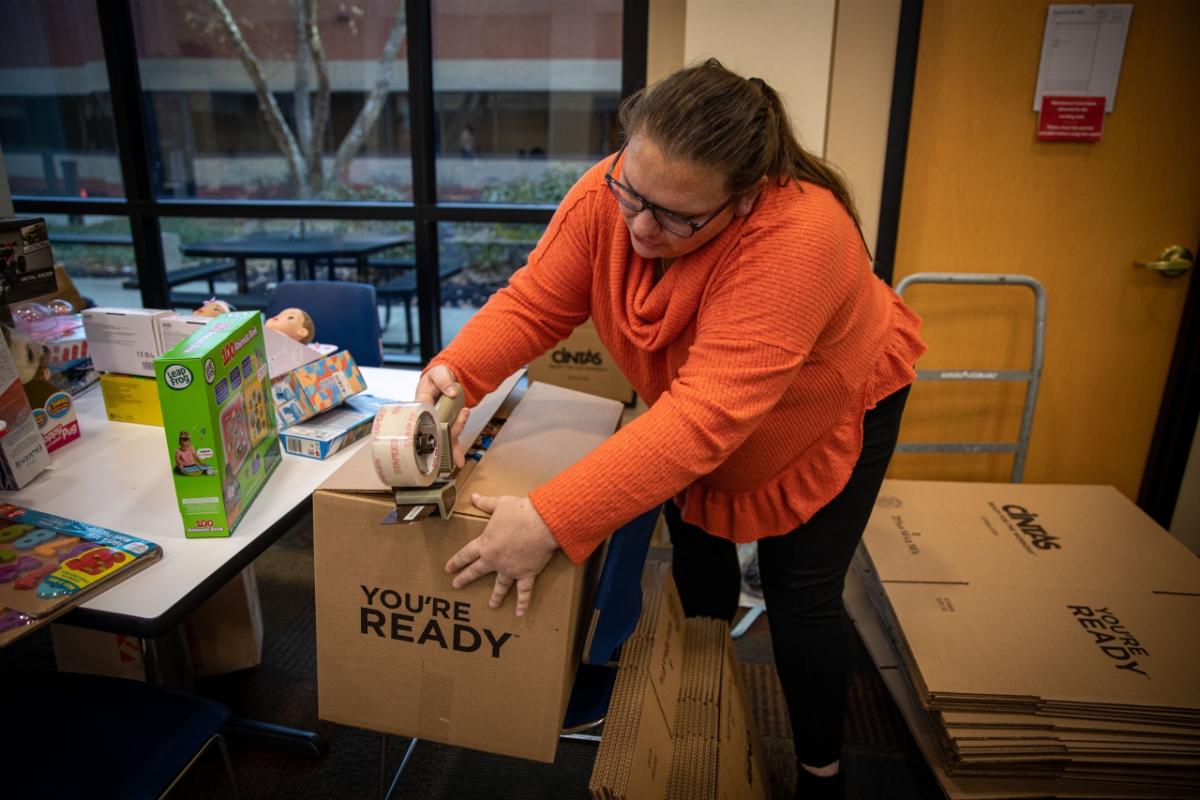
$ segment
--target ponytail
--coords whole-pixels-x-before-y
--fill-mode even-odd
[[[750,191],[763,175],[783,186],[791,180],[807,182],[830,190],[858,226],[859,216],[844,178],[831,164],[804,149],[796,137],[779,94],[759,78],[744,79],[711,58],[698,65],[679,70],[658,83],[633,94],[622,103],[618,117],[627,139],[635,134],[646,134],[668,156],[688,160],[717,170],[726,176],[726,190],[736,195]]]

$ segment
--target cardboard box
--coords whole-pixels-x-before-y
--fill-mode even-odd
[[[342,351],[314,361],[292,370],[270,384],[277,415],[284,427],[300,423],[341,404],[349,397],[365,390],[367,385],[349,351]]]
[[[555,347],[530,363],[527,374],[530,381],[539,381],[617,400],[625,404],[631,403],[634,398],[633,387],[620,371],[600,340],[593,323],[589,319]]]
[[[350,398],[341,406],[322,413],[302,423],[285,428],[280,431],[280,437],[284,452],[288,454],[323,460],[370,434],[373,422],[380,406],[392,401],[361,394]]]
[[[39,378],[25,384],[24,388],[32,409],[34,420],[46,446],[47,451],[52,453],[66,444],[79,438],[81,434],[72,396],[48,381]]]
[[[667,798],[718,800],[765,800],[770,794],[761,737],[750,712],[740,668],[726,622],[707,618],[683,618],[681,609],[677,617],[683,625],[673,643],[675,651],[669,694],[660,693],[651,677],[660,670],[638,632],[625,645],[589,787],[590,795],[597,800]],[[669,720],[660,713],[660,700],[666,700],[670,708]],[[665,567],[669,584],[669,564],[649,565],[646,573]],[[679,603],[671,585],[668,592]],[[644,677],[649,665],[650,680]]]
[[[40,218],[11,217],[0,220],[0,307],[54,292],[57,288],[53,256],[45,221]],[[4,322],[12,320],[6,308]]]
[[[166,352],[203,328],[213,318],[187,314],[169,313],[155,318],[155,324],[161,352]]]
[[[184,624],[196,677],[201,678],[256,667],[262,662],[263,625],[261,606],[255,573],[252,565],[243,570],[238,575],[187,617]]]
[[[301,343],[278,331],[264,327],[265,344],[268,358],[270,376],[272,381],[283,377],[292,371],[326,356],[332,355],[337,349],[334,345],[307,344]]]
[[[142,647],[142,640],[135,636],[108,633],[59,623],[49,625],[57,670],[61,672],[92,674],[142,681],[146,680],[146,665]]]
[[[25,390],[8,348],[0,348],[0,421],[4,426],[0,436],[0,490],[15,490],[25,486],[50,465],[50,457],[44,440],[41,435]]]
[[[108,420],[163,427],[163,420],[156,378],[128,375],[117,373],[103,373],[99,380]]]
[[[229,536],[281,460],[274,409],[268,395],[267,364],[261,329],[261,315],[256,311],[229,313],[213,319],[203,329],[154,361],[168,450],[169,462],[187,537]]]
[[[93,308],[84,310],[82,315],[93,363],[97,370],[147,376],[155,376],[154,361],[163,351],[158,335],[158,319],[172,313],[164,310],[123,308]]]
[[[580,654],[588,610],[589,573],[558,552],[539,576],[530,609],[524,617],[515,617],[512,596],[497,610],[487,606],[493,583],[483,579],[462,590],[453,590],[442,565],[485,528],[488,516],[469,503],[473,490],[488,495],[521,495],[562,471],[599,445],[615,429],[621,409],[618,403],[543,384],[533,384],[514,407],[480,461],[468,463],[458,476],[458,501],[449,518],[429,516],[406,525],[384,525],[384,518],[395,508],[394,499],[375,473],[369,448],[362,448],[313,495],[319,715],[324,720],[546,762],[553,761]],[[494,411],[512,379],[471,414],[480,427],[505,410]],[[476,427],[467,439],[475,442]]]

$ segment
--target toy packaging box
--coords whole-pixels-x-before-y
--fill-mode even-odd
[[[154,359],[164,351],[158,334],[158,320],[172,313],[165,310],[104,307],[83,310],[82,316],[93,364],[100,371],[150,376],[155,376]]]
[[[349,351],[341,351],[296,368],[272,383],[272,393],[275,407],[282,425],[286,427],[300,423],[343,403],[346,399],[365,390],[367,385]]]
[[[0,306],[34,298],[56,291],[57,286],[53,257],[45,221],[40,218],[14,218],[0,219]],[[12,319],[6,308],[3,321],[7,323]]]
[[[204,328],[155,360],[159,397],[175,488],[187,538],[230,536],[281,460],[274,408],[271,400],[260,312],[231,312],[211,320]]]
[[[105,373],[100,376],[99,381],[107,417],[111,421],[132,423],[162,427],[163,421],[157,382],[155,378],[127,375],[119,373]]]
[[[0,506],[0,647],[22,636],[63,613],[97,592],[140,570],[162,556],[161,547],[151,542],[104,528],[3,502]]]
[[[280,435],[284,450],[288,454],[323,460],[331,456],[370,433],[374,419],[380,407],[393,401],[371,395],[361,394],[350,398],[341,406],[322,413],[307,421],[281,429]]]
[[[0,438],[0,490],[16,490],[25,486],[50,465],[49,453],[36,423],[32,409],[12,354],[9,348],[0,348],[0,422],[2,426]]]

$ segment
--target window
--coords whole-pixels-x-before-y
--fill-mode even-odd
[[[624,63],[621,53],[645,49],[646,5],[629,0],[394,0],[318,1],[313,21],[299,17],[309,5],[277,0],[104,0],[104,19],[98,19],[96,0],[0,0],[0,25],[24,32],[0,53],[0,135],[18,213],[47,216],[55,233],[76,238],[61,250],[95,296],[117,304],[189,307],[199,293],[235,294],[250,307],[263,305],[280,279],[332,276],[375,284],[388,360],[426,362],[521,264],[574,179],[615,149],[615,115],[622,95],[644,81],[644,64]],[[377,237],[393,243],[359,258],[214,254],[222,241],[290,237],[311,240],[338,236]],[[83,244],[112,233],[120,243]],[[123,76],[111,88],[108,74]]]

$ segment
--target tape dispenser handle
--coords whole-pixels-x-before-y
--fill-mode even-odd
[[[452,386],[455,392],[454,397],[444,394],[436,401],[435,412],[438,422],[439,432],[443,443],[438,474],[447,475],[454,470],[453,453],[453,442],[450,435],[450,427],[459,415],[465,403],[465,393],[461,384],[456,382]]]

